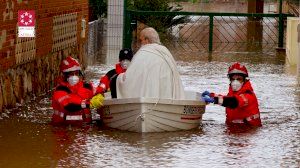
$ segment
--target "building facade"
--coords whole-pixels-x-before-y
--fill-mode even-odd
[[[0,15],[3,15],[0,18],[0,114],[6,108],[12,108],[18,103],[22,103],[30,99],[31,95],[38,95],[46,92],[53,88],[55,79],[59,74],[59,65],[62,59],[69,55],[79,59],[81,63],[85,64],[86,53],[86,49],[88,22],[88,0],[0,0]],[[18,10],[35,10],[35,37],[29,38],[18,38]]]

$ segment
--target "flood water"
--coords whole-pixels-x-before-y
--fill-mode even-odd
[[[227,93],[228,81],[226,74],[228,66],[237,60],[244,63],[248,69],[253,86],[259,100],[263,127],[256,129],[250,129],[242,128],[234,130],[228,129],[224,123],[225,119],[224,108],[216,105],[209,105],[203,117],[203,123],[196,130],[160,133],[136,133],[116,130],[100,127],[95,124],[83,128],[67,127],[53,127],[48,124],[52,113],[49,100],[50,94],[34,98],[27,104],[6,112],[0,116],[0,167],[123,167],[233,167],[300,167],[300,91],[295,74],[295,68],[285,65],[285,57],[270,53],[265,54],[249,53],[224,53],[211,56],[204,54],[200,56],[196,54],[189,57],[176,57],[183,82],[186,89],[201,92],[205,90],[218,93]],[[102,65],[96,65],[87,67],[86,73],[89,79],[94,80],[114,66]]]

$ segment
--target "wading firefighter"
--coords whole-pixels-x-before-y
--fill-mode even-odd
[[[93,108],[97,109],[101,107],[104,99],[102,93],[101,95],[102,89],[100,88],[94,88],[92,83],[88,83],[84,81],[84,77],[81,70],[81,67],[78,61],[70,56],[69,56],[61,62],[60,69],[63,75],[58,79],[57,83],[58,83],[53,93],[52,100],[52,105],[54,112],[52,116],[52,124],[69,124],[80,125],[84,123],[89,123],[92,121],[91,114],[91,109]]]
[[[248,72],[245,66],[244,66],[239,63],[235,63],[229,67],[228,72],[228,77],[230,81],[229,90],[228,94],[225,96],[212,93],[206,91],[202,93],[202,99],[207,103],[211,103],[218,104],[222,106],[226,107],[226,124],[230,125],[243,124],[254,126],[262,126],[260,117],[260,113],[258,105],[258,101],[250,82],[248,78]]]
[[[131,49],[125,48],[119,52],[119,64],[118,62],[115,66],[115,69],[113,69],[106,73],[100,80],[100,87],[104,88],[103,89],[103,90],[108,91],[110,90],[112,99],[113,98],[117,98],[116,87],[116,82],[117,76],[121,73],[125,72],[128,67],[129,66],[133,56],[133,53]]]

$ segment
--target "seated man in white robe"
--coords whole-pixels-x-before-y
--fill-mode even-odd
[[[149,27],[142,30],[140,34],[141,47],[134,56],[130,65],[125,73],[121,73],[118,77],[116,82],[117,90],[117,98],[131,98],[144,97],[149,98],[172,99],[183,99],[185,98],[183,85],[181,80],[180,75],[177,69],[176,63],[172,55],[168,49],[160,44],[159,36],[155,29]]]

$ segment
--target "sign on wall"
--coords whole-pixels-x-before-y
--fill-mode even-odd
[[[33,10],[19,10],[18,13],[18,37],[35,37],[35,11]]]

